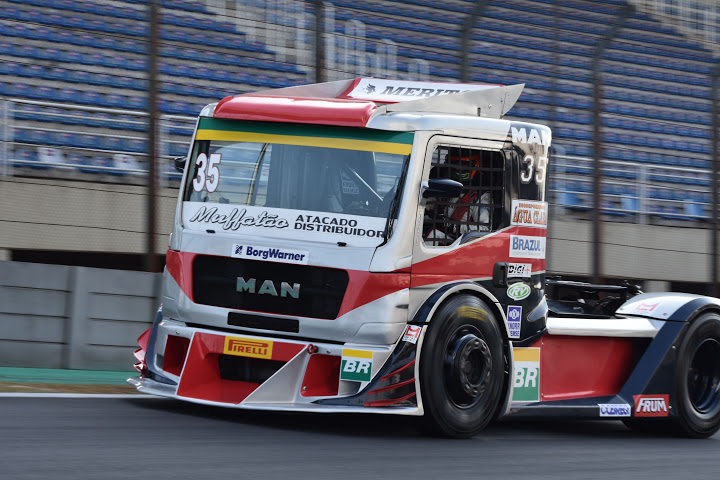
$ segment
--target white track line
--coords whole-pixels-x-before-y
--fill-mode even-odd
[[[0,392],[0,398],[82,398],[133,398],[137,399],[158,398],[164,398],[162,397],[139,394],[89,394],[67,393],[42,393],[8,392]]]

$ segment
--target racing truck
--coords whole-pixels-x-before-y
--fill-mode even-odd
[[[163,276],[162,302],[151,328],[139,336],[136,368],[141,374],[127,380],[141,392],[209,405],[258,410],[412,415],[436,434],[458,438],[474,436],[495,419],[551,417],[621,420],[632,429],[679,433],[692,437],[711,437],[720,427],[720,299],[679,293],[643,293],[634,285],[596,285],[559,279],[546,274],[547,176],[552,131],[545,125],[503,119],[522,93],[523,85],[506,86],[358,78],[230,96],[202,109],[187,156],[175,160],[183,174]]]

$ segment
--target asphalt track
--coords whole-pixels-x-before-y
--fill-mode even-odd
[[[618,421],[505,423],[492,425],[482,434],[470,440],[452,440],[423,436],[413,418],[388,416],[262,413],[210,407],[151,397],[129,396],[102,398],[38,396],[4,397],[0,398],[0,476],[3,480],[30,479],[118,479],[153,478],[192,479],[346,479],[350,478],[425,479],[493,478],[498,479],[586,479],[631,478],[716,479],[720,477],[720,433],[705,441],[633,434]]]

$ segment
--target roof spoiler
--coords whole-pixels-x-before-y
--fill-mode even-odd
[[[327,98],[372,101],[380,107],[373,113],[373,117],[394,112],[408,112],[468,115],[500,119],[513,107],[522,92],[524,84],[508,86],[479,84],[462,84],[433,82],[399,81],[369,78],[354,79],[273,89],[252,93],[251,96],[263,96],[305,98]]]

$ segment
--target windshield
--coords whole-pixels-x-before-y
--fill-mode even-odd
[[[304,125],[291,125],[205,119],[200,124],[188,165],[189,171],[183,197],[186,207],[213,204],[220,206],[214,213],[232,212],[233,208],[258,215],[263,212],[286,219],[289,224],[298,223],[300,218],[314,216],[323,224],[367,227],[373,230],[385,230],[385,221],[390,215],[393,200],[410,153],[412,134],[353,128]],[[279,214],[276,209],[295,211],[298,215]],[[329,218],[318,214],[335,214]],[[364,220],[353,217],[371,217]]]

